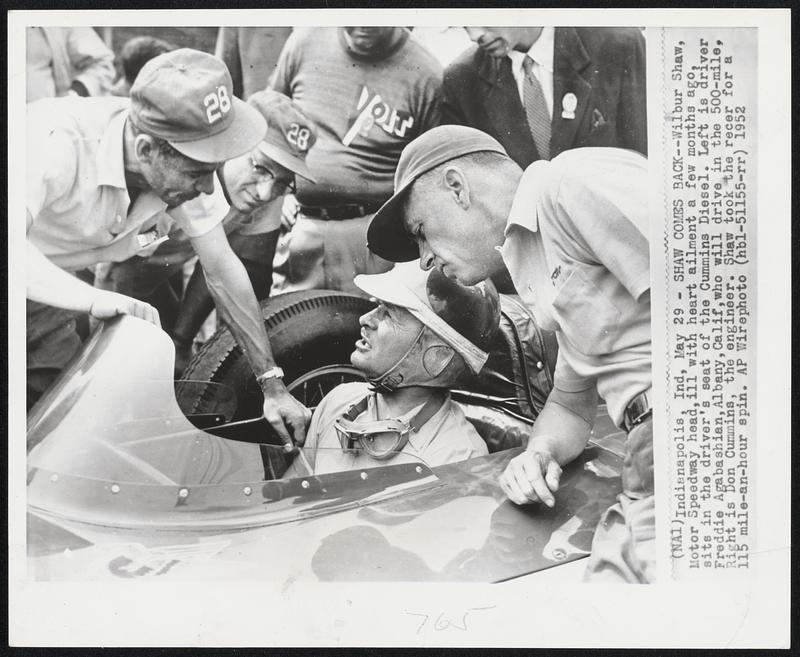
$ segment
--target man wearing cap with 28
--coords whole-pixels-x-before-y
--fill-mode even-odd
[[[144,66],[131,89],[131,98],[73,99],[45,99],[27,106],[27,182],[28,406],[45,390],[80,345],[74,330],[74,316],[85,311],[100,320],[127,313],[158,323],[158,315],[150,305],[124,295],[91,287],[67,273],[103,262],[123,260],[135,254],[148,256],[168,235],[173,223],[186,232],[205,268],[209,286],[221,312],[249,360],[265,394],[264,414],[288,442],[291,429],[302,440],[309,412],[289,395],[278,376],[258,306],[244,268],[228,245],[221,222],[228,208],[213,179],[222,162],[247,152],[262,139],[267,129],[262,115],[232,95],[230,76],[222,61],[199,51],[181,49],[156,57]],[[179,206],[203,194],[216,194],[218,210],[190,221]]]
[[[259,111],[267,122],[266,135],[251,151],[227,161],[217,172],[218,183],[230,208],[222,223],[230,245],[245,267],[258,300],[268,297],[271,286],[272,263],[279,232],[282,197],[295,188],[295,175],[314,181],[304,159],[316,141],[316,126],[305,117],[287,96],[266,89],[252,95],[246,103]],[[183,277],[183,266],[195,255],[188,235],[180,228],[170,233],[169,238],[149,257],[135,256],[125,261],[104,266],[95,284],[152,303],[159,311],[163,328],[172,335],[176,349],[176,376],[180,376],[188,362],[194,337],[214,307],[214,301],[207,288],[202,263],[197,263],[181,301],[170,286],[172,277]],[[209,196],[201,196],[184,204],[181,211],[188,216],[201,218],[209,213]]]
[[[357,275],[353,281],[357,287],[378,301],[378,307],[360,318],[361,335],[351,356],[352,364],[362,372],[369,382],[340,384],[324,398],[315,411],[304,448],[308,463],[316,474],[420,461],[431,467],[488,454],[486,445],[460,409],[451,399],[448,391],[466,371],[478,374],[488,358],[485,347],[498,328],[500,315],[498,294],[490,280],[469,288],[449,279],[436,270],[422,271],[417,263],[405,263],[384,274]],[[300,458],[294,462],[283,478],[310,475]]]
[[[578,456],[587,444],[600,396],[605,400],[611,419],[627,433],[622,479],[623,491],[616,504],[606,511],[597,529],[586,578],[649,582],[654,578],[654,513],[652,453],[650,287],[646,158],[632,151],[613,148],[582,148],[564,152],[550,161],[536,161],[523,172],[492,136],[464,126],[441,126],[417,138],[403,151],[395,178],[395,194],[375,216],[368,231],[369,247],[382,257],[399,262],[419,257],[422,268],[435,268],[463,284],[473,284],[507,268],[518,292],[542,328],[557,331],[559,350],[553,389],[532,430],[526,451],[510,462],[499,483],[515,503],[541,502],[550,507],[555,505],[562,467]]]

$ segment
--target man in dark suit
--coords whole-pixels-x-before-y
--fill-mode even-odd
[[[467,32],[476,44],[453,61],[444,74],[443,122],[467,125],[489,133],[502,144],[512,159],[524,168],[535,160],[553,158],[564,150],[584,146],[612,146],[636,150],[646,155],[646,102],[644,37],[637,28],[467,27]]]

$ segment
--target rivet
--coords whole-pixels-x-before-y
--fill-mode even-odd
[[[115,484],[114,483],[111,487],[111,492],[114,494],[119,493],[120,489],[119,485]]]
[[[56,474],[52,474],[50,478],[50,481],[54,483],[58,481],[58,475]]]
[[[423,471],[421,466],[416,466],[415,471],[419,474],[421,474]]]
[[[368,478],[368,474],[365,472],[361,472],[360,477],[363,479],[361,480],[365,480]]]
[[[187,488],[183,488],[179,490],[178,494],[180,498],[187,498],[189,494],[189,492]]]
[[[543,365],[542,361],[537,361],[536,365],[537,369],[541,370],[543,369]]]
[[[307,489],[310,487],[310,483],[308,481],[304,480],[301,483],[301,487],[305,489]]]
[[[252,491],[251,487],[250,486],[246,486],[243,490],[244,494],[248,496],[251,495]]]
[[[556,560],[563,560],[566,556],[566,551],[560,548],[558,548],[553,551],[553,555]]]

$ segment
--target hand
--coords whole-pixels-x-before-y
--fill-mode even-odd
[[[546,451],[534,450],[527,450],[511,460],[499,480],[502,488],[510,500],[518,504],[524,504],[540,501],[551,508],[555,505],[555,499],[553,495],[558,489],[562,469],[550,453]]]
[[[296,445],[303,446],[306,436],[306,428],[311,418],[311,411],[304,406],[289,393],[282,380],[276,378],[265,380],[261,387],[264,393],[264,403],[263,410],[265,418],[279,435],[285,444],[284,448],[287,453],[294,451]]]
[[[128,314],[150,322],[160,327],[159,313],[154,307],[147,303],[125,295],[103,290],[98,289],[88,313],[98,319],[109,319],[121,314]]]

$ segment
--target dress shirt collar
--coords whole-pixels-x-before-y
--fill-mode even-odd
[[[99,185],[107,185],[127,190],[124,165],[124,131],[126,120],[129,113],[127,109],[115,115],[109,122],[103,134],[96,154],[97,172],[97,180]]]
[[[532,232],[538,232],[538,215],[536,210],[538,198],[538,186],[535,179],[541,169],[550,165],[549,161],[543,160],[538,160],[529,165],[522,174],[508,217],[505,235],[508,235],[513,226],[520,226]]]
[[[526,53],[514,50],[509,51],[508,55],[511,60],[515,77],[519,79],[522,75],[524,58],[527,54],[538,65],[549,73],[553,73],[554,55],[554,27],[542,27],[542,31],[538,38]]]

